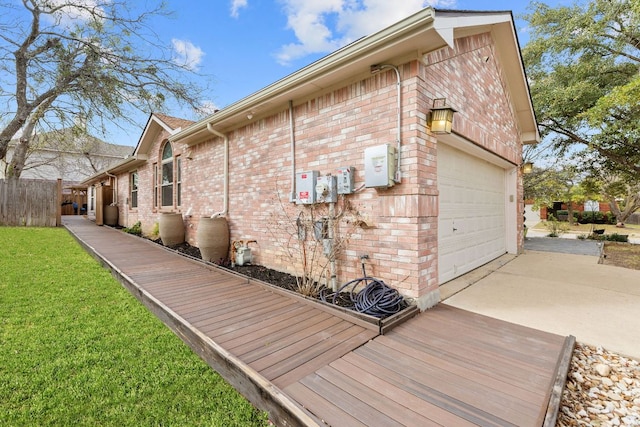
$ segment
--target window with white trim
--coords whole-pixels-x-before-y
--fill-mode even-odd
[[[181,205],[181,156],[173,156],[173,151],[170,142],[167,141],[163,147],[159,175],[160,180],[159,184],[160,188],[160,199],[162,207],[176,207]]]
[[[167,140],[162,151],[161,176],[161,207],[173,207],[174,175],[174,159],[171,145]]]
[[[159,190],[158,189],[158,164],[154,162],[153,167],[153,207],[156,208],[158,207]]]
[[[175,159],[176,169],[175,173],[176,177],[176,205],[181,207],[181,157],[177,156],[176,157]]]
[[[138,206],[138,173],[139,172],[135,171],[130,173],[130,207],[133,208],[137,208]]]

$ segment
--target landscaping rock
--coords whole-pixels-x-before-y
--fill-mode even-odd
[[[573,355],[571,368],[563,395],[562,405],[558,414],[557,427],[574,426],[640,426],[640,362],[605,350],[600,347],[594,347],[577,343]]]

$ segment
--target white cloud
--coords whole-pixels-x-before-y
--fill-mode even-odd
[[[61,8],[51,15],[45,15],[45,19],[48,19],[63,27],[69,28],[78,21],[86,22],[97,18],[103,15],[104,11],[100,6],[109,2],[94,0],[77,0],[73,2],[66,0],[48,0],[44,5],[54,8],[60,7]]]
[[[188,41],[176,39],[172,39],[172,44],[177,56],[173,61],[179,65],[184,66],[191,70],[197,70],[205,53],[199,48]]]
[[[232,0],[231,11],[231,16],[235,18],[239,17],[239,10],[247,7],[247,0]]]
[[[328,53],[337,49],[363,36],[369,35],[390,25],[418,11],[427,6],[451,7],[455,0],[300,0],[281,0],[284,4],[284,9],[287,15],[288,28],[294,31],[297,42],[283,46],[276,55],[278,62],[284,65],[309,54]]]

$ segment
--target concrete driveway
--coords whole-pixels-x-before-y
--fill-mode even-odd
[[[468,274],[442,285],[440,289],[443,303],[503,320],[562,335],[574,335],[579,342],[603,347],[608,350],[640,359],[640,271],[598,264],[599,247],[582,243],[597,244],[578,240],[545,238],[545,241],[526,241],[524,254],[518,256],[506,255]]]

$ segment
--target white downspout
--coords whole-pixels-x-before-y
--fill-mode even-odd
[[[294,120],[293,113],[293,103],[291,99],[289,102],[289,112],[290,130],[291,162],[291,191],[289,201],[292,202],[297,199],[296,194],[296,175],[295,138]]]
[[[107,176],[113,178],[114,183],[114,187],[112,191],[113,192],[112,203],[116,203],[117,205],[118,189],[118,181],[117,176],[109,173],[110,172],[105,172]]]
[[[401,182],[401,169],[400,165],[401,161],[401,121],[402,113],[401,92],[402,94],[401,85],[401,76],[398,67],[390,64],[377,64],[372,66],[371,67],[371,73],[376,73],[386,68],[390,68],[394,70],[396,74],[397,80],[397,150],[396,154],[397,160],[397,165],[394,180],[397,184]]]
[[[207,130],[211,133],[219,137],[223,138],[224,144],[224,169],[223,173],[224,177],[223,194],[224,192],[223,201],[223,211],[212,214],[211,217],[212,218],[219,216],[226,216],[228,211],[229,185],[229,141],[228,136],[216,130],[212,127],[211,123],[207,123]]]

